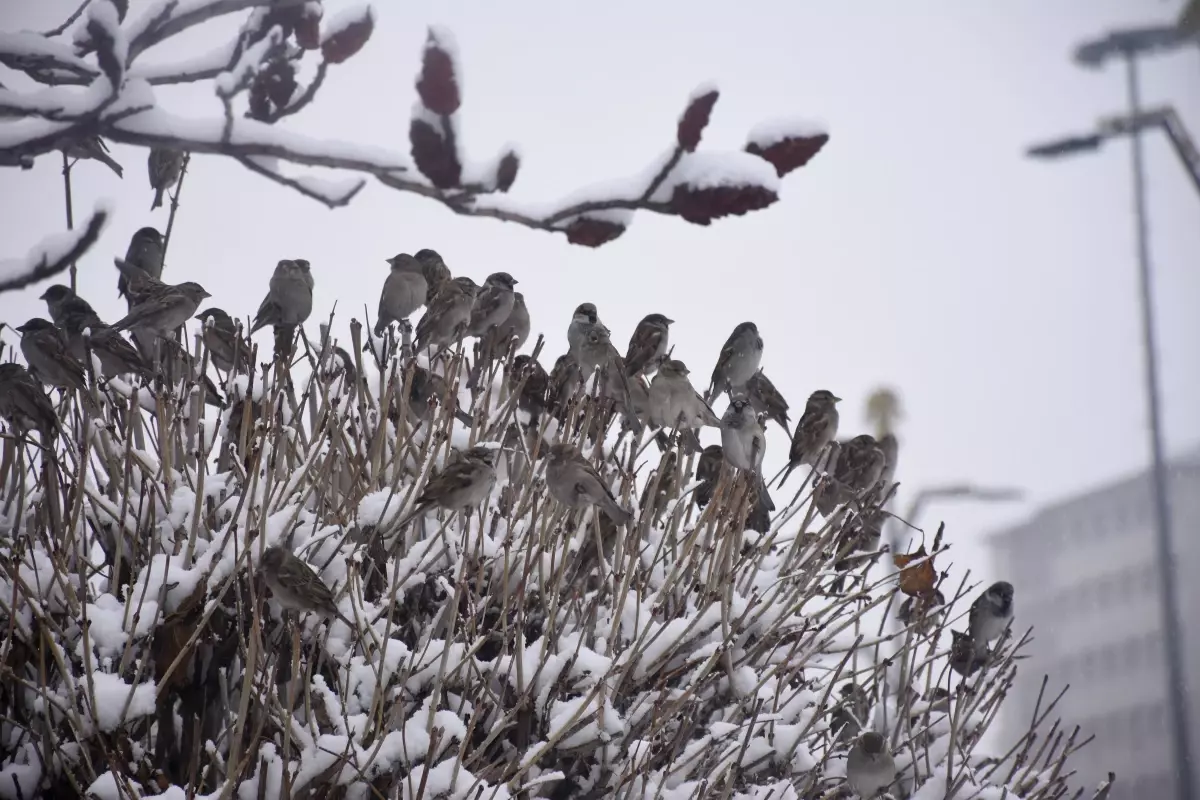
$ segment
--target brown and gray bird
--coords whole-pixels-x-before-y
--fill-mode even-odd
[[[789,452],[789,463],[779,483],[781,487],[795,468],[805,464],[815,467],[822,453],[836,437],[839,423],[839,413],[835,405],[841,400],[828,390],[820,389],[811,394],[793,436]]]
[[[789,404],[761,368],[745,383],[744,390],[756,412],[779,424],[786,432],[790,433]]]
[[[241,336],[237,325],[228,313],[218,307],[209,307],[193,317],[203,324],[203,341],[208,349],[210,361],[219,369],[225,372],[243,373],[248,371],[251,363],[251,346],[248,340]]]
[[[494,445],[486,444],[474,446],[464,453],[460,459],[448,465],[440,472],[429,479],[415,503],[412,511],[400,522],[401,527],[435,506],[452,511],[472,511],[489,496],[496,479],[495,466],[499,449]]]
[[[284,547],[273,546],[266,549],[259,565],[260,572],[272,595],[285,609],[301,612],[312,611],[326,618],[337,617],[351,627],[354,627],[337,609],[333,592],[310,566]]]
[[[374,328],[375,335],[380,337],[392,322],[399,322],[406,326],[408,318],[425,304],[429,288],[421,263],[414,257],[405,252],[386,260],[391,268],[382,290],[379,302],[377,318]]]
[[[184,153],[179,150],[168,148],[152,147],[148,157],[148,172],[150,185],[155,191],[155,197],[150,210],[162,207],[164,193],[178,182],[182,171],[184,159]]]
[[[507,353],[510,348],[514,352],[520,349],[530,336],[531,330],[531,321],[523,293],[514,291],[513,295],[514,301],[512,309],[506,320],[495,327],[489,334],[489,347],[494,354],[499,355]]]
[[[834,474],[835,479],[857,495],[871,490],[877,485],[883,473],[887,457],[872,435],[862,434],[843,444],[840,450]]]
[[[481,288],[474,280],[467,276],[460,276],[452,279],[452,282],[457,285],[471,298],[473,303],[480,292]]]
[[[630,340],[625,358],[627,374],[634,375],[655,370],[666,356],[669,344],[669,326],[675,322],[661,314],[653,313],[644,317],[635,328]]]
[[[764,343],[754,322],[744,322],[737,325],[727,340],[721,351],[713,371],[709,394],[710,399],[717,394],[730,388],[744,385],[759,369],[764,349]]]
[[[865,732],[857,739],[848,752],[846,766],[847,784],[864,800],[869,800],[893,783],[896,777],[896,765],[889,751],[885,737],[875,732]]]
[[[163,270],[165,247],[163,235],[155,227],[144,227],[133,233],[124,259],[116,259],[116,264],[121,273],[118,279],[118,294],[129,299],[130,305],[137,300],[139,294],[159,284]],[[151,278],[148,286],[143,286],[145,277]]]
[[[489,275],[482,287],[475,297],[467,330],[467,335],[479,337],[484,335],[490,330],[506,321],[511,313],[515,303],[514,286],[519,282],[506,272],[497,272]]]
[[[749,474],[752,480],[752,485],[757,493],[757,503],[767,510],[775,510],[761,473],[766,447],[765,432],[757,417],[749,400],[743,396],[734,396],[720,421],[723,452],[726,461],[736,468]]]
[[[694,497],[697,507],[703,509],[711,500],[721,473],[722,465],[725,461],[722,445],[713,444],[704,448],[699,458],[695,469],[694,478],[702,483],[695,491]]]
[[[582,382],[582,376],[578,365],[570,353],[565,353],[557,359],[549,375],[547,398],[547,406],[560,421],[564,419],[572,401]]]
[[[589,302],[581,303],[575,310],[567,334],[569,352],[578,362],[579,358],[577,350],[582,343],[586,335],[594,326],[598,325],[608,334],[608,330],[599,319],[597,310],[595,305]]]
[[[640,505],[642,509],[649,510],[656,524],[658,524],[670,501],[677,496],[678,482],[676,472],[678,461],[678,454],[676,450],[670,449],[662,454],[658,467],[649,477],[642,493]],[[654,487],[657,480],[657,488],[651,497],[651,491]]]
[[[721,427],[721,421],[691,384],[689,377],[690,371],[681,360],[669,359],[662,362],[649,386],[648,415],[651,425],[666,429],[678,429],[686,449],[691,452],[700,450],[700,443],[695,432],[700,427]]]
[[[22,334],[20,348],[32,372],[45,384],[66,390],[86,388],[86,373],[83,365],[69,350],[69,345],[64,331],[49,321],[36,316],[15,329]]]
[[[451,280],[443,283],[437,294],[416,326],[415,334],[418,348],[423,350],[429,347],[445,348],[455,343],[465,330],[470,318],[473,299],[456,280]]]
[[[188,281],[155,293],[135,303],[130,309],[128,314],[111,326],[116,331],[131,329],[137,332],[146,332],[160,338],[168,338],[189,319],[195,315],[201,302],[211,296],[199,283]]]
[[[123,178],[123,168],[109,154],[109,149],[103,140],[98,136],[88,136],[72,141],[63,148],[67,155],[72,158],[96,160],[108,166],[119,178]]]
[[[417,252],[414,257],[421,265],[423,273],[427,283],[427,288],[426,304],[430,304],[443,283],[451,280],[451,273],[440,254],[431,249],[422,249]]]
[[[1009,626],[1014,616],[1014,586],[1006,581],[999,581],[994,583],[972,603],[969,613],[968,633],[977,646],[985,647],[989,643],[999,638]]]
[[[970,677],[986,664],[989,656],[989,651],[986,645],[977,643],[968,633],[952,630],[952,641],[948,663],[953,670],[964,677]]]
[[[36,430],[46,437],[59,431],[59,423],[52,404],[41,384],[20,363],[0,363],[0,415],[10,423],[19,435]]]
[[[508,378],[508,384],[511,391],[521,390],[518,396],[518,408],[530,415],[529,426],[534,427],[538,426],[541,414],[545,412],[548,402],[550,377],[539,362],[531,356],[522,354],[515,357]]]
[[[293,328],[307,321],[312,309],[314,281],[308,261],[301,259],[285,259],[279,261],[270,280],[268,292],[259,307],[251,327],[250,335],[268,326]]]
[[[574,445],[566,442],[550,446],[545,475],[548,490],[555,499],[572,509],[578,509],[590,506],[597,506],[615,523],[622,526],[632,520],[633,514],[619,505],[609,488],[590,463],[585,460]]]
[[[862,729],[862,724],[868,721],[870,709],[870,699],[866,691],[858,683],[850,682],[841,687],[840,692],[842,698],[837,705],[830,713],[829,729],[834,733],[836,741],[844,743],[854,740]]]
[[[53,284],[39,298],[45,301],[51,318],[57,326],[63,323],[64,310],[69,304],[74,313],[93,317],[99,323],[99,318],[92,307],[69,287],[62,284]]]

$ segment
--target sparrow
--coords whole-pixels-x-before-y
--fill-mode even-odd
[[[428,480],[416,501],[412,511],[400,522],[401,527],[434,507],[452,511],[469,511],[477,507],[489,495],[496,480],[495,465],[499,449],[491,445],[476,445],[464,453],[460,459],[449,465]]]
[[[483,286],[475,297],[467,330],[467,335],[479,337],[506,321],[511,313],[515,303],[514,286],[519,282],[506,272],[496,272],[488,276]]]
[[[877,444],[883,452],[885,457],[884,468],[879,483],[885,493],[889,490],[894,482],[898,456],[898,441],[895,435],[891,433],[887,433],[878,439]]]
[[[1014,612],[1014,586],[1005,580],[994,583],[973,602],[970,608],[968,620],[968,631],[971,638],[977,646],[984,647],[1001,636],[1011,623]]]
[[[333,592],[310,566],[284,547],[272,546],[265,550],[259,565],[259,569],[274,598],[286,609],[301,612],[311,611],[327,618],[336,616],[348,625],[353,626],[338,610]]]
[[[229,314],[219,307],[209,307],[193,317],[203,324],[203,341],[208,349],[210,361],[219,369],[224,372],[247,373],[251,363],[251,344],[239,334],[239,328]]]
[[[177,183],[181,175],[185,153],[176,149],[155,147],[150,149],[148,160],[148,172],[150,185],[155,191],[155,197],[150,210],[161,207],[163,202],[163,194]]]
[[[452,282],[459,286],[472,300],[473,303],[479,293],[481,288],[474,280],[467,276],[461,276],[452,279]]]
[[[723,446],[714,444],[704,448],[698,460],[693,477],[702,484],[695,490],[694,497],[697,507],[702,509],[710,502],[720,475],[722,463],[724,462]]]
[[[568,350],[575,359],[579,361],[577,349],[583,341],[587,332],[594,326],[599,325],[605,332],[609,331],[599,320],[596,306],[591,303],[583,303],[576,308],[567,332]]]
[[[409,384],[408,407],[408,421],[415,426],[421,423],[432,423],[437,409],[442,402],[450,398],[449,387],[444,377],[428,370],[413,362],[411,366],[413,374]],[[461,410],[456,397],[455,399],[455,418],[469,426],[472,422],[471,417]],[[400,401],[393,400],[389,410],[389,418],[395,423],[399,422]]]
[[[756,493],[755,507],[769,511],[775,509],[761,474],[761,469],[765,453],[765,433],[747,397],[738,395],[733,398],[721,419],[722,447],[725,460],[738,469],[752,475],[752,486]]]
[[[108,147],[99,136],[88,136],[71,142],[63,148],[68,156],[75,159],[90,159],[99,161],[109,167],[119,178],[123,178],[123,168],[109,154]]]
[[[545,474],[547,487],[552,497],[573,510],[588,506],[598,506],[615,524],[624,525],[632,520],[634,514],[620,506],[609,488],[590,463],[585,460],[575,446],[569,443],[558,443],[550,447]]]
[[[489,347],[492,352],[499,354],[507,353],[510,347],[514,352],[520,349],[530,336],[531,330],[531,321],[523,293],[514,291],[513,296],[514,300],[512,309],[505,321],[497,325],[489,334]]]
[[[839,417],[836,405],[842,399],[837,397],[827,390],[819,389],[811,394],[793,435],[789,452],[789,463],[779,483],[781,487],[795,468],[805,464],[815,467],[821,454],[834,440],[838,431]]]
[[[547,408],[550,383],[550,377],[539,362],[531,356],[522,354],[513,359],[512,368],[507,376],[509,389],[514,392],[520,388],[516,407],[530,415],[529,426],[537,427],[540,416]]]
[[[897,612],[897,618],[904,626],[911,626],[919,634],[928,634],[937,622],[938,610],[945,605],[945,598],[941,590],[935,590],[932,596],[924,597],[909,597],[902,603]]]
[[[764,343],[754,322],[743,322],[736,326],[723,347],[713,371],[709,393],[710,399],[722,391],[745,384],[758,369],[763,355]]]
[[[451,280],[451,274],[443,259],[436,251],[429,249],[422,249],[417,252],[414,257],[420,264],[427,283],[426,305],[431,304],[438,291],[443,283]]]
[[[42,385],[32,377],[23,365],[12,362],[0,364],[0,416],[8,421],[19,435],[36,429],[44,438],[59,431],[59,423],[54,408]]]
[[[472,307],[472,297],[463,289],[461,284],[453,280],[445,282],[416,326],[415,333],[418,347],[422,350],[430,346],[447,347],[451,345],[459,338],[469,321]]]
[[[194,316],[202,300],[212,296],[198,283],[188,281],[156,293],[135,303],[130,309],[128,314],[109,327],[117,331],[131,329],[138,331],[145,331],[161,338],[169,337],[190,318]]]
[[[622,358],[611,342],[608,329],[597,322],[589,327],[577,350],[576,359],[580,368],[580,375],[586,386],[590,386],[591,376],[597,369],[602,370],[603,379],[599,386],[599,396],[611,400],[616,410],[624,415],[625,425],[640,432],[640,425],[636,417],[630,380]]]
[[[671,429],[679,428],[682,439],[693,453],[700,450],[700,444],[695,432],[698,427],[721,427],[721,421],[691,384],[688,376],[690,372],[682,360],[668,359],[661,363],[649,387],[648,415],[650,423],[660,428]]]
[[[39,298],[45,301],[51,318],[56,325],[63,325],[64,308],[70,305],[74,313],[89,315],[99,323],[99,317],[91,306],[66,285],[53,284]]]
[[[259,307],[250,330],[251,335],[267,326],[292,328],[305,322],[311,313],[314,284],[309,262],[302,259],[285,259],[279,261],[269,282],[268,292]]]
[[[405,321],[426,303],[429,288],[421,263],[408,253],[402,253],[386,260],[391,269],[382,289],[374,332],[376,336],[382,336],[387,327],[393,322]]]
[[[883,473],[887,457],[872,435],[863,434],[855,437],[841,446],[835,467],[834,476],[837,481],[856,495],[869,491],[877,485]]]
[[[970,677],[986,664],[989,653],[986,644],[976,643],[970,635],[956,630],[951,630],[952,636],[952,642],[948,661],[951,668],[956,672],[964,677]]]
[[[153,379],[153,370],[136,348],[127,341],[116,331],[105,325],[82,299],[76,298],[67,302],[63,308],[61,325],[66,335],[71,354],[82,362],[85,356],[84,331],[88,331],[91,351],[100,362],[102,375],[109,377],[133,372],[148,381]]]
[[[663,453],[657,468],[648,478],[641,497],[640,508],[649,509],[657,526],[670,501],[677,496],[678,483],[676,475],[678,456],[676,450],[670,449]],[[657,488],[652,498],[651,491],[657,479]]]
[[[68,342],[63,330],[41,317],[34,317],[15,329],[22,334],[20,348],[30,368],[44,384],[66,390],[86,388],[86,373],[83,365],[69,350]]]
[[[892,756],[888,750],[886,739],[879,733],[869,731],[860,735],[847,753],[846,770],[847,782],[852,790],[857,793],[862,800],[868,800],[893,783],[896,777],[896,765]]]
[[[870,699],[866,691],[857,683],[849,682],[841,687],[840,692],[842,698],[830,713],[829,730],[834,733],[836,741],[844,743],[849,742],[856,738],[860,732],[862,723],[867,720],[870,710]]]
[[[143,227],[132,235],[124,260],[117,259],[116,264],[121,273],[118,279],[118,292],[120,296],[127,296],[131,282],[136,286],[141,276],[148,276],[156,283],[160,281],[163,269],[164,249],[165,242],[161,233],[155,227]]]
[[[777,422],[786,432],[790,432],[789,405],[786,400],[766,375],[760,368],[747,382],[743,388],[757,414],[765,414],[767,419]]]
[[[669,327],[675,321],[657,313],[653,313],[644,317],[635,328],[630,340],[625,358],[626,370],[629,375],[635,375],[643,372],[655,370],[666,356],[669,342]]]

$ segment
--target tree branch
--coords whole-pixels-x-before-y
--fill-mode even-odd
[[[22,288],[60,273],[84,254],[95,244],[108,220],[109,212],[98,207],[93,213],[83,228],[43,239],[25,258],[0,262],[0,293]]]

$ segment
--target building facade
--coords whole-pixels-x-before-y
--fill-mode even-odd
[[[1073,761],[1082,786],[1093,785],[1112,771],[1119,777],[1109,800],[1175,798],[1160,602],[1160,575],[1155,556],[1154,515],[1150,476],[1147,472],[1042,509],[1027,522],[988,537],[998,574],[1013,582],[1016,592],[1015,636],[1033,627],[1033,638],[1004,711],[1005,741],[1012,742],[1028,728],[1045,675],[1049,677],[1042,709],[1067,685],[1069,690],[1046,721],[1061,717],[1068,733],[1078,723],[1083,738],[1096,737]],[[1172,547],[1183,632],[1181,643],[1188,686],[1188,714],[1194,776],[1200,773],[1200,450],[1174,462],[1169,470],[1169,493],[1172,519]],[[1200,785],[1192,793],[1200,798]]]

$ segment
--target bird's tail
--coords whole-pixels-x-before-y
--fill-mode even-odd
[[[155,197],[152,203],[151,210],[157,209],[163,205],[163,201],[164,187],[157,187],[155,191]]]
[[[606,492],[603,499],[602,506],[604,513],[612,520],[619,525],[626,525],[633,519],[633,513],[619,505],[613,496]]]
[[[119,178],[123,178],[123,167],[117,162],[111,156],[97,148],[97,151],[93,157],[100,161],[109,167]]]
[[[779,478],[777,485],[774,477],[770,483],[782,487],[796,467],[800,465],[800,461],[789,460],[789,462],[781,471],[782,478],[778,473],[775,478]]]

